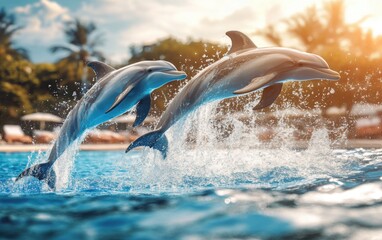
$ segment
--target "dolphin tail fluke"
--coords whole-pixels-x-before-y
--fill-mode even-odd
[[[126,150],[126,152],[128,152],[133,149],[140,146],[146,146],[157,150],[161,152],[163,159],[165,159],[167,155],[168,147],[168,142],[167,138],[162,131],[153,131],[141,136],[132,143],[130,145]]]
[[[163,159],[166,159],[168,150],[168,140],[166,136],[167,135],[162,134],[162,135],[156,142],[153,146],[153,148],[161,152]]]
[[[56,176],[51,164],[48,162],[49,163],[44,163],[35,165],[23,171],[16,179],[16,181],[17,181],[26,176],[31,176],[36,178],[40,180],[46,180],[48,186],[52,189],[56,188],[55,187]]]

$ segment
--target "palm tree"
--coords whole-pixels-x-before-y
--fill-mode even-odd
[[[280,33],[277,31],[275,26],[273,25],[268,25],[266,28],[256,31],[256,33],[263,36],[264,37],[273,44],[277,46],[282,46],[282,40],[283,40]]]
[[[297,38],[303,45],[307,49],[303,49],[311,52],[317,50],[318,46],[325,44],[327,35],[326,32],[326,27],[322,21],[321,22],[321,17],[315,6],[310,6],[305,12],[299,13],[286,20],[287,25],[288,27],[287,31],[293,36]]]
[[[347,23],[345,19],[345,10],[346,8],[344,0],[334,0],[324,3],[322,11],[320,11],[314,6],[309,7],[305,12],[299,13],[286,20],[287,28],[287,32],[298,39],[308,52],[321,52],[328,48],[337,49],[344,49],[360,56],[365,54],[370,55],[374,52],[379,52],[380,48],[379,46],[380,40],[372,36],[371,32],[364,31],[360,24],[369,17],[366,16],[353,23]]]
[[[65,52],[69,54],[60,60],[58,61],[67,65],[73,65],[74,63],[74,68],[81,77],[82,87],[82,93],[86,92],[88,85],[86,62],[91,58],[96,58],[103,61],[104,57],[102,53],[96,49],[101,43],[100,35],[95,34],[97,29],[95,23],[87,23],[83,22],[76,18],[74,21],[67,22],[64,31],[69,44],[65,45],[59,45],[53,46],[49,49],[54,53],[59,52]]]
[[[285,89],[284,97],[293,103],[300,104],[300,98],[296,98],[293,89],[303,89],[304,93],[303,96],[309,96],[305,102],[311,107],[315,107],[318,98],[321,104],[334,105],[340,106],[346,104],[349,109],[356,102],[366,102],[381,103],[380,99],[382,84],[381,82],[380,63],[382,59],[382,36],[374,36],[371,30],[365,30],[361,24],[368,16],[362,17],[357,21],[350,23],[346,22],[345,15],[346,5],[344,0],[331,0],[324,3],[321,9],[314,6],[309,7],[305,11],[295,14],[284,21],[286,29],[282,34],[274,30],[273,26],[258,32],[274,43],[278,44],[283,39],[279,36],[290,36],[295,38],[301,43],[298,47],[306,51],[318,54],[328,61],[329,65],[334,69],[339,70],[342,76],[341,82],[291,83],[289,89]],[[333,89],[336,94],[326,94],[329,89]],[[304,88],[299,87],[304,84]]]
[[[15,33],[21,29],[23,27],[17,26],[16,25],[16,19],[14,15],[12,14],[8,14],[4,8],[3,8],[1,9],[0,10],[0,55],[2,55],[6,57],[6,58],[21,59],[28,59],[28,55],[27,51],[23,48],[17,48],[13,47],[14,43],[12,39]]]

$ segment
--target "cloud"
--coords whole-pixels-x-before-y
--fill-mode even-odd
[[[242,0],[232,1],[228,0],[214,1],[199,1],[185,0],[180,3],[174,0],[160,1],[153,0],[137,1],[111,0],[95,0],[90,3],[86,1],[74,15],[82,16],[84,19],[95,21],[105,36],[105,49],[109,54],[114,56],[112,60],[119,61],[115,56],[121,56],[121,48],[126,55],[128,46],[133,44],[150,43],[162,38],[169,36],[173,36],[185,40],[189,38],[210,40],[213,39],[219,41],[224,38],[224,33],[228,30],[235,29],[253,32],[256,24],[256,7],[250,0]]]
[[[36,5],[38,9],[39,7],[41,11],[45,14],[45,18],[48,20],[56,20],[56,18],[57,18],[61,19],[70,18],[68,14],[69,11],[68,10],[57,3],[49,0],[41,0],[39,4],[38,2]]]
[[[28,5],[24,6],[20,6],[15,8],[14,11],[15,13],[24,14],[29,14],[31,10],[32,6],[31,5]]]
[[[108,56],[112,56],[112,61],[119,61],[126,58],[120,52],[127,53],[128,46],[134,44],[151,43],[168,36],[173,36],[182,40],[186,40],[190,38],[207,40],[218,42],[225,44],[230,44],[229,39],[225,36],[225,32],[229,30],[239,30],[256,37],[256,43],[260,46],[269,46],[269,42],[253,33],[267,26],[267,24],[274,23],[291,14],[297,9],[304,9],[308,3],[315,0],[308,0],[302,4],[297,0],[291,0],[287,2],[236,0],[203,1],[185,0],[181,2],[173,0],[160,1],[154,0],[136,1],[114,0],[96,0],[91,2],[85,2],[75,15],[81,16],[89,20],[95,21],[105,36],[105,40],[104,50]]]
[[[254,32],[256,24],[256,15],[253,9],[244,7],[235,11],[224,17],[219,19],[204,18],[193,28],[193,32],[201,38],[206,39],[211,39],[215,38],[215,39],[219,36],[224,36],[224,33],[229,30],[237,30],[245,32],[248,34]]]
[[[20,21],[24,28],[20,31],[16,39],[18,41],[28,45],[35,44],[39,45],[44,44],[51,44],[55,42],[61,42],[63,37],[62,28],[63,30],[63,23],[73,18],[69,15],[69,9],[61,6],[55,2],[48,0],[41,0],[38,2],[15,8],[14,11],[17,15]]]
[[[198,0],[184,0],[180,2],[176,0],[147,0],[143,1],[137,0],[101,0],[83,1],[73,4],[63,0],[59,3],[53,0],[39,0],[38,2],[16,7],[14,11],[25,27],[17,37],[18,42],[22,42],[25,47],[41,46],[45,45],[47,49],[54,44],[60,44],[65,43],[65,37],[63,33],[63,22],[77,17],[82,20],[94,22],[98,28],[98,32],[103,35],[104,44],[100,48],[111,61],[120,62],[128,57],[128,47],[133,44],[151,43],[168,36],[172,36],[185,41],[190,38],[206,40],[229,44],[229,40],[224,33],[229,30],[239,30],[251,35],[258,46],[268,46],[267,41],[253,34],[256,31],[290,16],[296,12],[301,12],[308,6],[314,4],[318,6],[323,5],[314,0],[265,1],[243,0],[212,0],[208,1]],[[360,5],[357,0],[347,0],[350,13]],[[374,8],[374,14],[379,8],[381,2],[375,0],[372,7],[363,6],[362,10]],[[364,23],[369,26],[372,21]],[[377,28],[382,32],[382,27]]]
[[[265,13],[258,9],[252,0],[238,0],[202,1],[184,0],[181,4],[175,0],[158,1],[154,0],[136,1],[114,0],[96,0],[83,2],[75,9],[69,9],[52,0],[42,0],[38,2],[13,9],[23,20],[25,27],[17,38],[30,46],[35,45],[44,45],[48,47],[54,44],[60,44],[65,42],[62,23],[75,17],[88,21],[95,22],[103,36],[104,45],[100,48],[111,61],[120,62],[128,57],[128,47],[134,44],[151,43],[168,36],[172,36],[184,40],[190,38],[216,41],[229,44],[229,39],[225,37],[224,33],[229,30],[240,30],[247,33],[252,33],[257,29],[265,24]],[[272,5],[264,2],[262,9]]]
[[[95,0],[82,2],[74,9],[65,7],[52,0],[42,0],[38,2],[17,7],[13,10],[21,17],[25,27],[17,38],[30,46],[37,45],[45,45],[49,47],[55,44],[61,44],[65,42],[62,23],[76,17],[82,20],[95,22],[103,36],[104,45],[100,48],[111,61],[120,62],[128,57],[128,47],[134,44],[151,43],[168,36],[172,36],[184,40],[190,38],[216,41],[229,44],[229,40],[224,33],[229,30],[240,30],[247,33],[253,33],[258,29],[264,27],[269,20],[276,21],[278,16],[282,15],[284,8],[277,8],[274,3],[262,2],[260,8],[256,1],[246,0],[235,0],[203,1],[185,0],[181,2],[174,0],[159,1],[155,0],[136,1],[116,0]]]

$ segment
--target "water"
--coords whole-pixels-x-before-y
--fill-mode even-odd
[[[81,152],[77,155],[70,178],[65,188],[54,193],[33,178],[18,184],[13,183],[14,178],[26,166],[29,157],[31,163],[41,158],[42,153],[0,153],[0,238],[107,239],[119,238],[132,239],[191,239],[254,238],[275,239],[279,238],[298,239],[382,239],[382,150],[353,149],[349,150],[328,150],[315,147],[304,150],[268,149],[236,150],[221,148],[211,150],[206,162],[196,148],[187,150],[176,162],[174,157],[164,161],[148,155],[156,155],[147,151],[135,151],[130,156],[118,151],[100,152]]]
[[[147,149],[133,151],[126,155],[123,151],[76,152],[74,148],[57,161],[55,168],[58,176],[57,189],[53,193],[44,183],[32,178],[27,178],[15,184],[14,179],[25,167],[45,160],[48,153],[43,152],[25,153],[0,153],[0,239],[198,239],[382,239],[382,149],[333,149],[327,129],[316,126],[309,141],[305,141],[307,148],[295,149],[293,137],[295,130],[281,114],[277,124],[272,126],[275,131],[273,139],[269,142],[261,141],[258,136],[264,129],[259,127],[255,118],[245,121],[238,120],[230,114],[219,113],[213,114],[217,106],[212,104],[199,110],[186,120],[174,126],[167,134],[170,141],[170,151],[166,160],[161,159],[160,153]],[[216,114],[220,117],[217,124],[213,118]]]

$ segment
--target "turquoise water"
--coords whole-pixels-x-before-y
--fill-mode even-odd
[[[349,150],[333,150],[318,146],[306,150],[280,149],[230,149],[205,146],[203,150],[189,149],[176,156],[176,148],[164,162],[154,152],[137,151],[127,155],[120,151],[98,152],[81,152],[77,154],[71,171],[63,187],[55,192],[50,191],[45,185],[33,179],[27,179],[15,185],[14,179],[27,165],[44,159],[45,153],[0,153],[0,239],[7,239],[254,239],[382,239],[382,150],[353,149]]]

